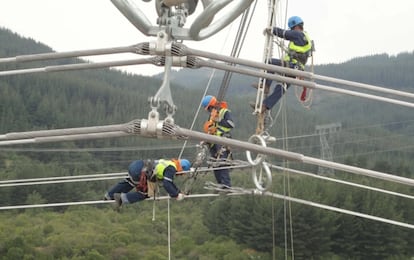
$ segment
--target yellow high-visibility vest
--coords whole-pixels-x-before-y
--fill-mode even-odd
[[[169,166],[174,166],[172,167],[176,168],[176,166],[174,162],[170,160],[168,160],[160,159],[158,163],[155,167],[154,172],[155,170],[155,174],[157,178],[157,179],[162,180],[164,177],[163,173],[164,173],[165,168],[167,168]]]
[[[307,44],[303,46],[299,46],[297,45],[292,41],[289,43],[288,48],[289,53],[284,57],[284,61],[290,62],[294,64],[298,64],[300,67],[300,69],[304,69],[304,66],[307,60],[308,54],[311,50],[312,48],[312,44],[311,40],[309,36],[306,32],[303,32],[305,36],[307,43]],[[298,60],[298,56],[303,56],[302,59]]]
[[[232,128],[222,126],[218,124],[217,123],[217,128],[216,135],[220,136],[224,134],[224,133],[228,133],[230,132]],[[223,108],[221,110],[220,108],[218,122],[219,122],[223,119],[226,112],[230,110],[227,110],[229,109]]]

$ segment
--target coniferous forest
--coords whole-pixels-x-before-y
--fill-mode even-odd
[[[172,259],[391,259],[410,259],[414,257],[414,229],[399,226],[275,198],[255,195],[233,196],[222,195],[217,197],[189,199],[183,201],[149,200],[126,206],[118,213],[108,204],[0,210],[0,259],[168,259],[170,245]],[[340,123],[342,128],[328,136],[333,161],[414,179],[414,120],[412,108],[405,107],[362,98],[314,90],[311,109],[304,108],[298,100],[293,86],[288,92],[278,115],[279,106],[274,109],[275,123],[270,134],[277,139],[271,146],[321,159],[321,136],[316,133],[315,126]],[[156,93],[162,82],[162,76],[149,77],[129,74],[113,69],[88,70],[0,76],[0,135],[13,132],[118,124],[148,117],[151,109],[147,99]],[[178,157],[184,141],[154,139],[137,136],[129,137],[37,144],[0,146],[0,181],[124,172],[132,160]],[[414,203],[412,198],[399,196],[272,169],[273,183],[270,191],[313,202],[414,225]],[[315,73],[414,93],[414,52],[391,56],[384,54],[355,58],[341,64],[315,65]],[[20,186],[0,186],[0,207],[20,205],[102,200],[105,191],[120,180],[112,180]],[[171,84],[172,97],[178,108],[173,118],[179,126],[190,128],[211,71],[183,69],[173,73]],[[249,86],[257,79],[240,75],[233,75],[226,98],[237,126],[233,131],[233,138],[246,141],[255,131],[257,121],[247,103],[255,99],[255,90]],[[26,54],[53,52],[51,48],[32,39],[23,38],[4,28],[0,29],[0,58]],[[337,179],[414,196],[414,190],[412,186],[352,174],[336,170],[326,176]],[[45,62],[16,63],[0,64],[1,70],[7,70],[84,62],[79,59],[64,59]],[[273,164],[317,174],[318,167],[276,157],[266,158]],[[231,173],[233,186],[254,188],[249,169],[234,169]],[[212,172],[199,175],[192,193],[212,193],[203,188],[204,181],[214,181]],[[183,152],[183,158],[194,159],[196,142],[189,142]],[[216,95],[223,74],[217,73],[208,94]],[[193,128],[200,130],[208,115],[201,110]],[[244,151],[234,150],[234,159],[246,160]],[[175,180],[179,188],[183,181],[178,175]]]

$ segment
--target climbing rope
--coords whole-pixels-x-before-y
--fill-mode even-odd
[[[312,88],[302,87],[302,91],[303,92],[299,93],[299,86],[295,85],[295,95],[305,109],[310,110],[313,100],[313,90]],[[310,55],[311,61],[310,70],[311,68],[311,73],[314,73],[314,52],[315,50],[314,43],[312,40],[312,49]],[[299,79],[304,80],[304,78],[302,77],[298,77]]]
[[[250,7],[245,10],[241,18],[237,33],[235,38],[230,56],[233,57],[239,57],[242,48],[249,28],[253,15],[257,5],[258,0],[256,0],[252,10],[250,13]],[[226,93],[229,86],[230,80],[232,76],[232,72],[228,71],[225,71],[218,93],[216,97],[218,101],[223,101]],[[231,65],[234,66],[234,64]]]
[[[287,249],[288,245],[287,241],[288,237],[287,230],[287,224],[289,224],[289,231],[290,231],[289,235],[290,241],[291,259],[294,259],[294,250],[293,231],[292,208],[290,200],[284,200],[284,212],[285,218],[284,216],[285,238],[285,256],[287,260]],[[283,105],[282,119],[283,121],[282,125],[283,125],[282,135],[283,141],[283,150],[289,150],[288,140],[286,137],[290,135],[288,135],[287,112],[286,105]],[[291,195],[290,179],[290,175],[288,171],[283,171],[283,195],[290,197]],[[289,168],[289,161],[285,159],[283,161],[285,168]],[[282,104],[286,104],[286,94],[282,98]]]

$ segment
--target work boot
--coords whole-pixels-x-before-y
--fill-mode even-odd
[[[270,86],[269,86],[265,84],[264,89],[264,93],[265,95],[269,94]],[[259,87],[259,84],[261,83],[253,83],[251,86],[256,89],[260,88]]]
[[[231,186],[225,185],[226,184],[221,184],[221,186],[218,191],[218,194],[224,195],[230,193],[231,193]]]
[[[254,110],[255,110],[256,106],[255,102],[249,102],[250,107]]]
[[[115,193],[114,196],[115,203],[114,208],[114,210],[119,212],[120,210],[120,208],[122,205],[121,193]]]
[[[224,189],[231,189],[231,186],[225,184],[221,184],[221,187],[219,188]]]
[[[105,200],[111,200],[111,199],[108,193],[105,193],[103,200],[107,201]]]
[[[254,111],[256,108],[256,103],[254,102],[249,102],[249,104]],[[267,110],[265,105],[263,104],[262,103],[262,108],[261,113],[263,113]]]

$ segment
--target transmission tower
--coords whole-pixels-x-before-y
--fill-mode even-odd
[[[316,134],[318,134],[320,138],[321,148],[321,159],[327,160],[329,161],[333,161],[333,151],[332,147],[329,146],[329,142],[328,141],[332,139],[332,138],[331,134],[335,132],[340,131],[341,127],[341,123],[333,123],[331,124],[319,125],[315,126]],[[333,168],[328,168],[320,166],[319,166],[318,170],[318,174],[321,175],[333,174],[334,172]]]

